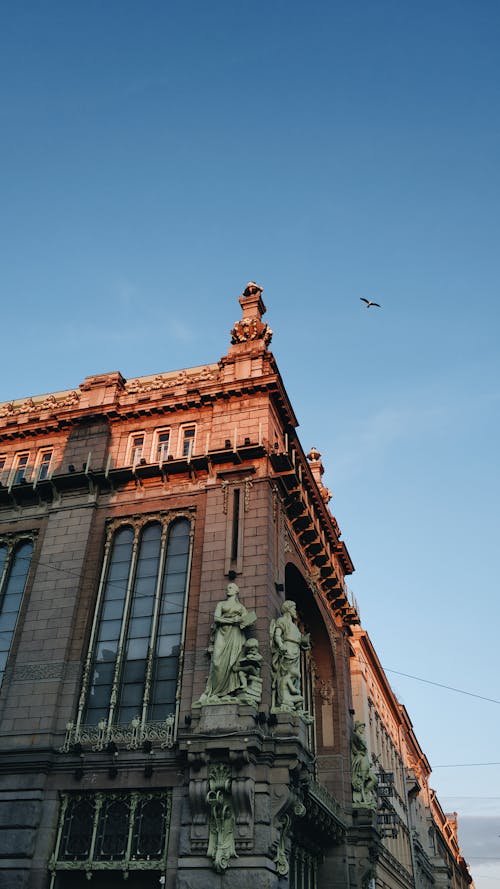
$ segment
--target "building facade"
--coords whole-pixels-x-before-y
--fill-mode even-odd
[[[271,338],[260,287],[250,283],[240,298],[242,317],[233,327],[228,353],[215,364],[126,381],[118,372],[88,377],[77,389],[0,405],[0,665],[0,887],[11,889],[77,889],[81,886],[186,889],[241,889],[250,885],[267,889],[323,889],[424,884],[417,872],[411,816],[435,829],[433,855],[425,848],[429,884],[438,883],[438,870],[450,889],[463,889],[469,875],[431,791],[422,809],[410,808],[408,783],[424,784],[394,740],[402,736],[400,711],[387,683],[382,687],[390,717],[383,722],[392,740],[380,750],[374,740],[354,750],[361,723],[371,723],[353,664],[362,630],[345,579],[354,568],[331,510],[319,451],[304,453],[296,432],[297,422],[269,345]],[[387,835],[383,826],[379,776],[398,761],[397,815],[406,826],[396,839]]]

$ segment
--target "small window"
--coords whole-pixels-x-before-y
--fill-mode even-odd
[[[193,425],[191,426],[187,426],[182,428],[181,433],[181,457],[190,457],[193,453],[194,449],[195,431],[195,426]]]
[[[39,481],[47,479],[49,476],[53,452],[52,450],[48,451],[45,451],[41,453],[38,463],[38,468],[37,477]]]
[[[140,433],[136,433],[130,437],[129,452],[129,463],[135,466],[139,463],[143,455],[144,443],[144,434]]]
[[[164,429],[162,430],[157,430],[155,434],[154,445],[153,449],[152,462],[163,463],[167,458],[169,450],[170,436],[170,429]]]
[[[3,475],[5,468],[6,460],[6,456],[2,455],[1,457],[0,455],[0,482],[4,481],[3,480]]]
[[[17,455],[15,460],[13,473],[12,484],[16,485],[21,483],[21,482],[26,476],[28,467],[29,453]]]

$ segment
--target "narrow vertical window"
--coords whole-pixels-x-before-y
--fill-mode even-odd
[[[95,621],[93,635],[93,649],[84,683],[88,688],[84,720],[88,726],[141,725],[141,732],[150,721],[164,721],[175,713],[177,687],[189,564],[191,526],[188,519],[178,518],[173,521],[151,521],[135,530],[127,525],[115,532],[103,574],[100,612]]]
[[[192,454],[194,449],[195,429],[195,425],[183,427],[182,431],[182,435],[181,456],[186,457],[190,457]]]
[[[22,599],[26,584],[33,551],[33,540],[24,540],[12,548],[9,554],[9,548],[6,542],[0,543],[0,683],[2,681],[16,625]]]
[[[232,561],[236,561],[238,557],[239,531],[240,498],[240,489],[236,488],[233,492],[233,503],[232,526],[231,558]]]
[[[163,463],[167,458],[169,450],[170,434],[170,430],[158,430],[155,439],[155,452],[153,458],[153,462]]]
[[[112,547],[108,571],[104,588],[102,609],[96,643],[93,655],[86,719],[90,725],[95,725],[102,719],[107,718],[117,656],[132,556],[133,531],[131,527],[123,527],[115,536]]]
[[[159,622],[156,644],[150,716],[151,720],[158,720],[174,712],[175,708],[185,596],[189,563],[190,535],[190,524],[186,519],[180,519],[172,525],[169,535],[162,589]]]
[[[6,457],[2,455],[1,457],[0,455],[0,482],[3,482],[3,475],[5,468],[6,461]]]
[[[129,462],[135,467],[140,461],[143,455],[144,439],[144,434],[135,434],[131,436],[129,449],[130,451]]]
[[[15,485],[20,484],[22,480],[26,477],[27,470],[29,457],[29,453],[24,453],[26,454],[21,454],[16,457],[12,482]]]
[[[48,478],[51,464],[52,456],[53,451],[46,451],[42,453],[39,461],[38,470],[38,481],[44,480]]]

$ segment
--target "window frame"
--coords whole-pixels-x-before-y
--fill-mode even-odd
[[[16,452],[12,466],[9,479],[9,487],[21,484],[22,480],[28,481],[27,475],[30,467],[29,461],[30,457],[30,451],[24,450],[22,451]],[[20,462],[26,457],[26,462],[23,467],[24,471],[22,475],[18,477],[20,469]]]
[[[170,426],[166,427],[160,427],[154,431],[151,453],[151,458],[150,462],[153,464],[156,463],[161,466],[168,458],[171,453],[172,439],[172,430]],[[169,437],[166,450],[164,453],[160,453],[163,449],[163,444],[160,445],[159,437],[162,435],[168,434]]]
[[[30,559],[25,575],[24,584],[20,596],[14,624],[11,630],[2,630],[2,632],[10,632],[10,638],[6,653],[5,664],[3,669],[0,665],[0,688],[3,683],[13,648],[25,595],[30,583],[36,540],[36,532],[20,532],[16,534],[0,534],[0,545],[6,547],[5,561],[0,571],[0,620],[3,616],[6,597],[9,593],[9,584],[12,570],[15,565],[16,554],[24,544],[30,543],[32,548]]]
[[[40,449],[37,455],[33,477],[36,482],[48,480],[52,474],[51,470],[54,453],[54,447],[46,447]],[[41,473],[44,466],[47,466],[47,471],[43,478],[41,477]],[[43,460],[47,456],[49,457],[48,461]]]
[[[127,448],[127,454],[126,465],[136,467],[144,457],[146,441],[146,435],[145,431],[138,430],[129,434]],[[134,440],[142,437],[141,452],[137,460],[135,455],[139,446],[134,444]]]
[[[189,509],[143,515],[139,518],[123,517],[109,521],[99,585],[85,664],[76,722],[69,725],[63,750],[71,749],[71,744],[91,739],[92,749],[103,749],[113,738],[126,739],[131,749],[136,749],[150,736],[164,747],[173,746],[177,726],[183,668],[183,658],[190,585],[194,532],[194,513]],[[127,683],[123,684],[123,668],[126,662],[125,642],[128,638],[128,626],[134,601],[135,580],[143,533],[148,525],[159,524],[161,529],[160,552],[153,595],[154,611],[148,637],[149,643],[141,705],[137,714],[129,723],[116,721],[121,705],[120,694]],[[162,705],[154,701],[155,670],[161,661],[157,650],[158,640],[165,636],[159,629],[165,593],[164,586],[168,576],[167,567],[168,549],[172,527],[181,519],[188,523],[188,538],[181,618],[178,633],[179,643],[173,711],[162,720],[151,718],[148,713],[152,707]],[[125,528],[132,528],[131,553],[124,594],[123,612],[120,618],[119,641],[121,648],[114,662],[113,675],[109,700],[103,709],[108,714],[96,723],[86,724],[89,697],[95,669],[95,654],[98,643],[109,572],[112,564],[113,543],[118,533]]]
[[[194,455],[195,449],[197,426],[195,422],[191,422],[180,425],[179,429],[178,444],[178,455],[179,459],[185,459],[190,460],[193,455]],[[192,429],[193,431],[193,435],[186,438],[186,432]],[[184,452],[186,442],[189,442],[187,453]]]

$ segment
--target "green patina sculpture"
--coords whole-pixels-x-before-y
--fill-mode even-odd
[[[364,737],[365,723],[356,720],[354,727],[351,743],[351,766],[353,797],[353,806],[360,808],[376,809],[377,804],[376,791],[378,780],[371,766],[368,753],[368,748]]]
[[[216,764],[210,769],[209,778],[209,789],[206,800],[210,811],[209,824],[209,839],[207,853],[213,860],[213,866],[217,873],[222,873],[227,869],[230,857],[236,857],[234,832],[235,824],[235,817],[231,800],[231,773],[228,767],[223,764]]]
[[[231,703],[259,703],[261,695],[260,665],[261,657],[258,652],[258,640],[248,640],[244,631],[256,621],[255,612],[249,612],[238,599],[239,587],[231,581],[226,587],[226,599],[217,604],[211,634],[209,649],[211,656],[211,665],[205,690],[196,705]]]
[[[303,635],[296,623],[297,617],[296,606],[294,600],[285,600],[281,608],[282,614],[276,620],[272,620],[270,626],[270,634],[272,661],[272,673],[273,711],[298,712],[303,716],[307,716],[302,709],[304,700],[301,688],[301,671],[300,667],[301,651],[310,649],[309,635]]]

